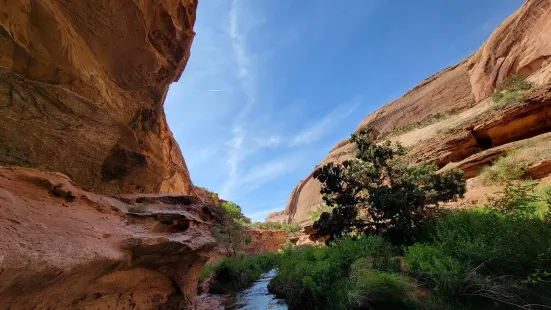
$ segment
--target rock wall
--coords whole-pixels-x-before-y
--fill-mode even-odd
[[[198,276],[216,244],[210,232],[210,224],[217,211],[199,202],[196,197],[155,194],[142,194],[126,195],[116,198],[90,193],[78,187],[67,177],[58,173],[43,173],[35,169],[2,167],[0,174],[0,308],[5,309],[185,309],[194,307]]]
[[[359,124],[358,129],[365,126],[371,126],[377,134],[384,134],[409,124],[429,119],[437,113],[444,113],[451,110],[462,111],[470,108],[489,96],[503,79],[512,74],[522,74],[538,84],[545,84],[551,81],[551,21],[551,2],[547,0],[526,0],[523,6],[503,22],[491,35],[478,51],[463,61],[428,78],[399,98],[383,106],[368,116]],[[269,221],[296,222],[304,226],[308,225],[311,221],[310,211],[314,210],[322,204],[319,182],[313,179],[311,173],[295,187],[290,196],[283,214],[272,214],[265,220]],[[346,139],[336,145],[316,168],[329,162],[340,162],[351,157],[354,149]],[[441,154],[440,149],[450,144],[435,144],[422,146],[426,151]],[[449,161],[462,160],[474,152],[466,152],[462,155]],[[526,135],[521,128],[516,135]]]
[[[283,231],[267,230],[249,230],[244,232],[244,234],[251,236],[251,243],[243,245],[243,251],[249,255],[251,255],[269,252],[272,253],[276,252],[287,240],[288,236],[287,232]]]
[[[63,172],[89,190],[106,193],[169,193],[194,194],[188,171],[179,148],[166,123],[163,104],[169,84],[179,78],[187,62],[194,34],[193,30],[197,0],[170,0],[164,1],[142,0],[85,0],[81,1],[59,0],[9,0],[0,4],[0,163]]]

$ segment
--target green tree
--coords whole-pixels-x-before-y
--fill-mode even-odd
[[[221,213],[221,219],[213,225],[213,235],[219,245],[228,257],[236,257],[240,250],[243,244],[249,244],[252,240],[250,235],[246,235],[245,232],[246,226],[248,219],[242,214],[241,209],[238,205],[231,202],[222,202],[219,206]]]
[[[437,166],[420,164],[408,165],[403,158],[405,151],[401,145],[393,146],[389,141],[379,144],[375,142],[368,127],[351,136],[350,141],[356,145],[355,159],[345,161],[341,164],[330,163],[316,170],[312,176],[322,183],[321,193],[326,204],[335,208],[330,212],[324,212],[314,224],[314,228],[318,230],[318,235],[329,235],[328,243],[339,237],[353,232],[370,234],[385,235],[395,244],[411,243],[422,226],[428,214],[429,206],[436,206],[440,202],[450,201],[462,197],[465,192],[465,183],[462,170],[454,170],[437,175]]]

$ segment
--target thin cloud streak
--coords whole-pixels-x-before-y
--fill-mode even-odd
[[[290,139],[289,146],[298,146],[311,144],[323,138],[323,136],[343,119],[350,115],[359,105],[360,101],[360,97],[355,97],[351,102],[344,107],[338,107],[329,112],[322,118]]]

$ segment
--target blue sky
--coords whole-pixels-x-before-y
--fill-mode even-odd
[[[261,222],[268,213],[284,209],[288,196],[296,184],[309,173],[338,141],[348,137],[360,121],[372,111],[402,94],[430,75],[458,62],[476,50],[495,28],[509,15],[522,5],[523,0],[466,0],[462,1],[428,0],[407,1],[359,0],[336,1],[320,0],[202,0],[199,4],[195,28],[196,34],[188,64],[180,80],[171,85],[165,105],[168,123],[182,150],[194,184],[206,187],[239,204],[246,215]]]

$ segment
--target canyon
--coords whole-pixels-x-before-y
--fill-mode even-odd
[[[482,167],[514,148],[514,142],[544,134],[551,130],[551,39],[551,5],[550,1],[526,0],[522,7],[503,22],[477,51],[464,60],[431,76],[397,99],[383,106],[366,117],[358,126],[356,131],[366,126],[371,127],[380,141],[388,139],[394,142],[399,142],[409,150],[408,154],[412,162],[423,162],[437,164],[441,169],[445,166],[466,169],[467,178],[474,178]],[[321,209],[324,204],[320,192],[321,184],[313,178],[312,172],[296,186],[290,194],[285,209],[267,216],[266,221],[285,222],[295,222],[306,228],[313,223],[312,212]],[[505,78],[513,74],[523,75],[538,86],[525,95],[525,103],[518,106],[499,108],[492,107],[490,96]],[[336,144],[314,170],[330,162],[340,162],[353,158],[354,148],[346,139]],[[426,122],[445,114],[454,114],[447,119],[405,132],[401,129]],[[545,177],[549,172],[548,164],[542,163],[534,173],[540,178]]]
[[[220,210],[213,206],[208,193],[193,184],[182,153],[167,124],[163,106],[169,85],[179,79],[189,60],[198,0],[42,1],[14,0],[2,2],[0,11],[0,309],[194,309],[197,305],[197,284],[200,272],[206,263],[220,257],[211,227],[220,218]],[[489,163],[525,141],[548,142],[551,122],[551,3],[546,0],[527,0],[525,4],[496,30],[481,48],[465,60],[430,77],[410,91],[366,117],[358,127],[371,126],[378,135],[404,144],[410,152],[411,160],[435,163],[443,170],[460,167],[471,180]],[[310,174],[291,193],[285,210],[269,215],[267,221],[294,222],[305,226],[305,234],[292,240],[296,244],[311,242],[311,212],[321,206],[320,185]],[[493,109],[488,99],[498,84],[512,74],[524,75],[538,86],[526,93],[522,104]],[[289,238],[284,231],[247,230],[252,240],[242,248],[247,255],[276,251]],[[318,166],[351,158],[354,147],[346,140],[338,143]],[[458,113],[449,119],[405,133],[391,134],[404,126],[423,121],[452,110]],[[550,161],[540,161],[529,168],[525,177],[548,180],[551,169]]]
[[[178,80],[189,60],[198,0],[140,1],[131,0],[115,1],[38,1],[17,0],[3,2],[0,8],[0,309],[195,309],[198,276],[205,263],[215,255],[217,244],[210,231],[219,212],[192,183],[181,151],[166,122],[163,105],[170,84]],[[287,237],[280,232],[255,232],[247,253],[275,250]]]

